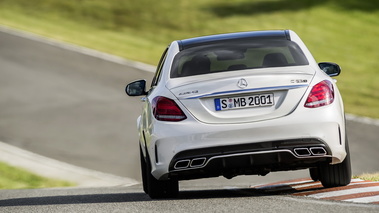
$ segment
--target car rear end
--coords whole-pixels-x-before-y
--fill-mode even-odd
[[[281,35],[269,36],[265,35],[260,37],[207,42],[207,39],[175,42],[171,44],[171,54],[176,55],[170,63],[170,72],[161,77],[165,87],[152,92],[160,95],[152,100],[153,112],[156,120],[152,121],[153,130],[149,149],[153,156],[152,175],[161,180],[173,178],[179,180],[218,176],[222,175],[228,178],[244,174],[255,174],[264,175],[269,172],[301,169],[313,167],[321,164],[340,163],[345,157],[345,128],[342,101],[334,81],[320,70],[309,52],[296,34],[289,31],[282,31]]]

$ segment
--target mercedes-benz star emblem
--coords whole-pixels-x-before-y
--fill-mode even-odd
[[[247,87],[248,85],[247,81],[243,78],[242,78],[237,82],[237,86],[242,89]]]

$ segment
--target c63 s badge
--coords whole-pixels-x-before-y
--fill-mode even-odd
[[[292,78],[291,83],[306,83],[309,81],[306,79],[293,79]]]
[[[197,94],[198,92],[198,90],[195,90],[191,91],[183,92],[179,93],[179,96],[188,95],[193,94]]]

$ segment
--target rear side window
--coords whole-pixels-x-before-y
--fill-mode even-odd
[[[151,86],[152,87],[156,86],[160,80],[162,74],[161,73],[165,60],[167,56],[168,46],[163,53],[157,67],[157,69],[153,78]]]
[[[269,40],[249,40],[222,42],[189,48],[180,52],[175,56],[170,76],[172,78],[184,77],[189,76],[215,73],[218,72],[225,72],[248,69],[252,69],[270,67],[295,66],[307,65],[309,64],[305,56],[297,44],[288,40],[277,40],[271,39]]]

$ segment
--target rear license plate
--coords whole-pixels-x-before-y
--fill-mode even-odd
[[[247,96],[238,97],[224,98],[220,98],[214,99],[215,107],[216,111],[218,111],[236,109],[255,107],[261,107],[270,106],[274,105],[274,95],[271,93],[267,94],[262,94]]]

